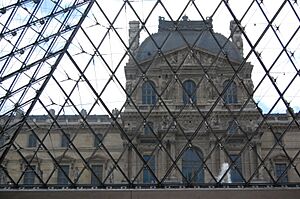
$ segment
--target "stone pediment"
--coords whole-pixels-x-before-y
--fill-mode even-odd
[[[201,65],[206,67],[213,66],[221,66],[228,65],[228,61],[225,56],[221,53],[218,56],[206,51],[202,49],[194,49],[191,53],[186,46],[185,48],[174,50],[176,51],[171,51],[162,55],[158,55],[158,53],[155,57],[153,62],[153,60],[148,60],[143,63],[147,66],[149,63],[153,63],[150,65],[156,65],[154,66],[163,65],[168,65],[168,63],[174,67],[182,65],[193,66],[197,66]],[[231,63],[234,64],[240,64],[238,63]]]

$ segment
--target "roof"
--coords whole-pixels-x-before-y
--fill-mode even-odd
[[[214,32],[212,26],[212,20],[208,19],[204,21],[189,21],[185,15],[182,21],[179,21],[175,26],[175,22],[169,21],[165,21],[164,18],[160,17],[159,22],[159,28],[158,32],[146,38],[142,43],[138,49],[136,53],[136,58],[139,62],[148,60],[154,57],[157,53],[159,49],[164,53],[173,51],[177,49],[181,49],[188,46],[204,50],[207,52],[214,54],[218,54],[222,51],[221,55],[227,54],[228,58],[232,61],[241,62],[243,58],[235,45],[231,41],[227,41],[227,38],[221,34]]]

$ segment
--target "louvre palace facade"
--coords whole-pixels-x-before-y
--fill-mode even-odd
[[[129,60],[124,68],[126,79],[126,105],[121,111],[113,110],[111,115],[88,115],[86,110],[82,110],[78,115],[57,115],[53,109],[45,115],[31,115],[22,127],[14,144],[1,164],[0,185],[6,185],[13,181],[21,185],[43,185],[90,186],[101,187],[117,185],[135,185],[139,186],[152,185],[167,185],[200,186],[205,184],[232,183],[292,183],[299,182],[299,157],[300,137],[299,120],[294,120],[291,114],[298,118],[291,108],[285,113],[264,115],[253,99],[254,86],[251,78],[253,65],[244,60],[243,53],[242,27],[231,21],[230,28],[230,41],[224,35],[214,32],[212,20],[193,21],[184,16],[177,24],[160,17],[158,31],[140,42],[140,33],[142,26],[138,21],[129,22]],[[9,137],[16,129],[6,129],[1,136],[1,152],[6,145]],[[16,112],[13,122],[21,121],[23,112]],[[6,123],[3,118],[1,124]]]

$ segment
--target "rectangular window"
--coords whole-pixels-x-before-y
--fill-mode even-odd
[[[64,185],[69,184],[69,182],[67,176],[69,176],[69,167],[71,166],[67,165],[61,165],[60,164],[61,168],[62,169],[58,168],[58,172],[57,175],[58,173],[57,180],[58,184]]]
[[[62,141],[61,146],[64,147],[68,147],[69,145],[69,141],[71,137],[70,134],[66,134],[64,135],[63,133],[62,137]]]
[[[103,135],[99,133],[100,134],[95,135],[98,136],[94,138],[94,147],[99,147],[100,146],[103,139]]]
[[[6,180],[6,175],[4,170],[1,166],[0,168],[0,185],[6,184],[7,183]]]
[[[235,120],[231,120],[233,121],[229,121],[228,124],[228,133],[231,134],[236,134],[238,131],[238,125]]]
[[[153,122],[147,122],[145,125],[144,130],[144,134],[147,135],[153,135],[152,130],[153,132]]]
[[[91,175],[91,184],[93,185],[97,185],[101,184],[98,180],[98,178],[101,182],[102,181],[103,165],[92,165],[91,168],[93,170],[94,174],[92,172]]]
[[[230,173],[231,177],[231,181],[234,183],[239,182],[243,182],[242,173],[243,173],[242,168],[242,166],[241,157],[237,155],[230,155],[231,160],[236,162],[232,163],[233,164],[234,164],[231,168]]]
[[[5,141],[5,137],[3,133],[2,136],[0,133],[0,147],[4,145]]]
[[[275,163],[275,172],[276,178],[275,180],[279,179],[278,180],[279,183],[284,183],[288,182],[288,177],[286,169],[287,167],[286,163]]]
[[[155,178],[152,174],[150,170],[145,166],[143,170],[143,183],[153,183],[155,182]],[[150,155],[144,155],[143,157],[144,159],[147,163],[153,172],[154,174],[155,172],[155,157],[153,157]]]
[[[32,169],[28,166],[26,169],[24,173],[24,179],[23,183],[26,185],[30,185],[34,184],[35,178],[35,173],[34,171],[36,170],[36,166],[35,165],[31,165]]]
[[[274,140],[275,144],[277,144],[277,146],[282,146],[283,144],[283,137],[281,137],[281,133],[279,132],[275,132],[274,135],[275,135]]]
[[[37,140],[34,134],[30,134],[28,138],[28,147],[36,147],[37,145]]]

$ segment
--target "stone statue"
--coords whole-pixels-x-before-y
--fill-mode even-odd
[[[232,42],[236,45],[239,50],[241,55],[243,56],[243,47],[242,32],[240,28],[242,28],[242,29],[244,28],[239,25],[241,24],[237,24],[233,19],[230,23],[230,29],[232,37]]]

